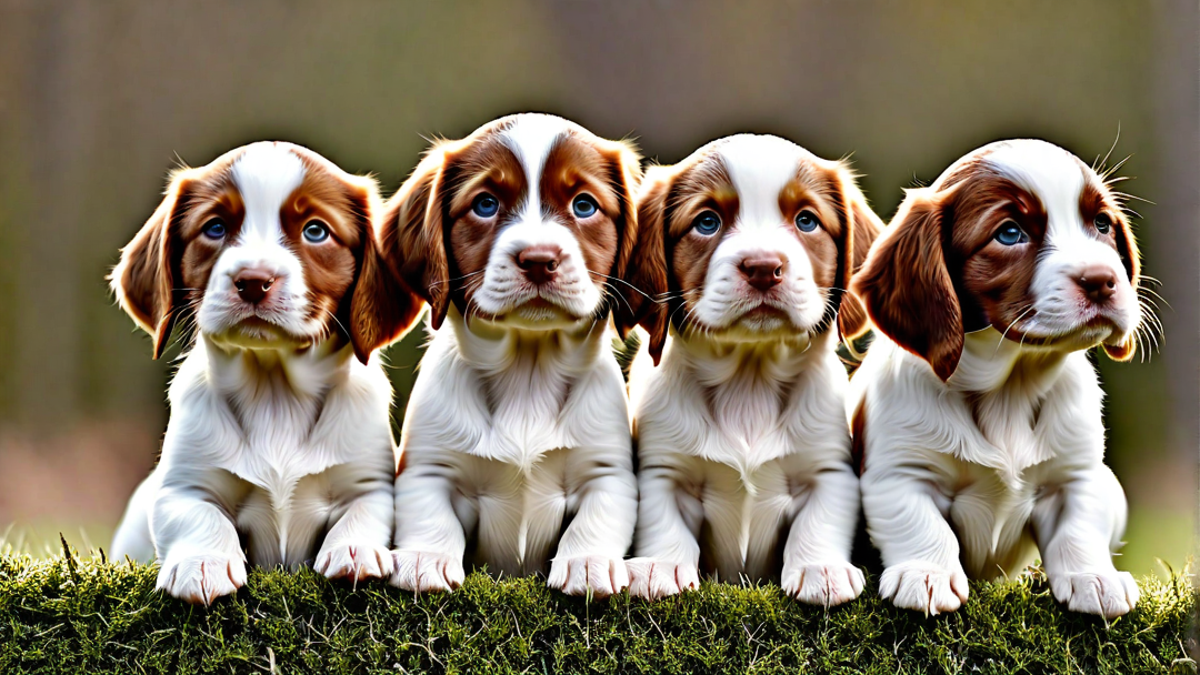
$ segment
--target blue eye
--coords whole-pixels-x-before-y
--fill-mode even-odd
[[[577,218],[584,219],[588,218],[595,214],[598,210],[598,205],[592,197],[583,193],[574,199],[573,204],[573,208],[574,214]]]
[[[1111,217],[1104,213],[1097,215],[1094,221],[1094,225],[1099,233],[1107,235],[1110,231],[1113,223]]]
[[[1017,225],[1011,221],[1006,221],[1001,227],[994,236],[995,240],[1005,246],[1011,246],[1029,241],[1027,234]]]
[[[801,232],[811,232],[816,230],[820,223],[816,216],[810,211],[805,210],[798,214],[795,219],[796,225]]]
[[[226,226],[222,220],[215,218],[206,222],[202,229],[202,233],[207,237],[211,239],[220,239],[224,237],[227,231]]]
[[[710,236],[716,233],[720,228],[722,223],[720,218],[714,211],[704,211],[693,221],[693,229],[698,233],[705,236]]]
[[[478,217],[486,219],[496,215],[500,205],[498,199],[492,195],[484,192],[475,198],[472,205],[472,210]]]
[[[319,221],[315,220],[307,222],[302,232],[305,239],[311,243],[320,243],[329,238],[329,232],[327,226]]]

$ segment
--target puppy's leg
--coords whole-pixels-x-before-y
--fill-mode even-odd
[[[630,595],[653,600],[698,587],[699,581],[698,567],[700,550],[695,534],[682,514],[680,502],[684,499],[702,517],[702,505],[691,496],[678,494],[678,470],[667,466],[643,466],[638,476],[639,496],[636,542],[636,557],[627,561]]]
[[[872,541],[880,550],[885,568],[880,580],[880,595],[899,607],[917,610],[933,615],[957,610],[968,598],[968,582],[961,563],[959,542],[935,499],[937,476],[917,463],[868,468],[861,480],[864,513]]]
[[[858,597],[865,585],[862,571],[850,563],[850,552],[855,532],[859,507],[859,481],[848,464],[839,463],[813,475],[804,476],[812,485],[805,501],[792,524],[784,553],[781,584],[785,592],[803,602],[833,607]]]
[[[393,555],[394,569],[391,579],[392,585],[415,592],[446,591],[458,588],[465,579],[463,560],[466,544],[464,530],[453,507],[452,496],[455,489],[451,468],[433,464],[409,463],[395,480],[395,531]]]
[[[149,521],[156,497],[161,486],[161,474],[156,470],[140,484],[132,496],[115,534],[108,555],[115,561],[121,561],[127,558],[136,562],[151,563],[155,558],[155,549]]]
[[[157,556],[161,564],[156,587],[175,597],[197,604],[209,604],[217,597],[233,593],[246,582],[245,558],[234,523],[230,518],[228,505],[238,503],[237,495],[242,489],[242,482],[224,471],[211,471],[201,475],[173,476],[168,472],[155,502],[151,519]],[[187,478],[189,484],[181,485],[177,478]]]
[[[390,466],[341,466],[331,470],[330,482],[337,492],[333,495],[336,508],[331,518],[332,525],[316,558],[314,569],[330,578],[343,577],[358,580],[369,578],[390,578],[394,571],[394,559],[388,547],[394,518],[393,480]],[[390,450],[385,457],[391,460]]]
[[[1074,611],[1114,618],[1128,613],[1139,600],[1139,590],[1130,573],[1116,570],[1112,560],[1112,551],[1119,546],[1126,519],[1126,501],[1122,487],[1107,465],[1099,465],[1073,473],[1072,478],[1038,500],[1033,513],[1032,521],[1047,576],[1056,599]]]
[[[570,472],[570,484],[578,485],[579,505],[573,519],[560,540],[556,554],[552,562],[547,584],[570,595],[586,595],[590,592],[597,597],[606,597],[620,592],[628,586],[628,574],[624,557],[632,542],[637,516],[637,484],[632,471],[630,446],[626,444],[606,450],[576,449]]]

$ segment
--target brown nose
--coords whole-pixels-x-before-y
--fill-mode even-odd
[[[1092,302],[1096,304],[1103,304],[1115,294],[1117,279],[1115,272],[1109,266],[1094,265],[1084,269],[1076,279],[1085,296]]]
[[[267,296],[276,278],[264,272],[253,270],[244,270],[233,280],[239,296],[243,301],[253,304],[259,304]]]
[[[783,259],[777,255],[759,255],[745,259],[740,263],[739,268],[751,286],[762,292],[766,292],[781,282],[783,277]]]
[[[535,285],[547,284],[555,279],[560,263],[562,252],[558,246],[532,246],[522,250],[517,256],[517,262],[528,280]]]

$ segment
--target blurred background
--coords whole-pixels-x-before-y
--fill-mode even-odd
[[[115,306],[103,280],[119,251],[157,206],[167,171],[181,162],[201,166],[231,147],[262,138],[288,140],[312,147],[350,171],[376,173],[388,195],[400,184],[433,134],[459,138],[495,116],[528,109],[560,113],[607,137],[635,137],[648,157],[671,163],[712,138],[741,130],[781,134],[828,158],[851,155],[874,207],[886,220],[908,187],[930,180],[965,151],[1002,137],[1037,136],[1056,142],[1089,161],[1109,151],[1124,159],[1125,190],[1152,202],[1135,204],[1146,273],[1161,281],[1163,335],[1157,353],[1125,365],[1098,359],[1108,397],[1109,459],[1131,498],[1128,545],[1118,565],[1137,573],[1158,571],[1157,558],[1179,568],[1193,550],[1197,497],[1198,398],[1197,217],[1200,213],[1200,23],[1195,1],[909,2],[749,2],[646,0],[635,2],[324,2],[291,0],[180,2],[0,0],[0,532],[11,545],[38,553],[57,548],[60,530],[74,546],[106,546],[127,498],[155,461],[167,417],[164,392],[179,348],[152,362],[150,341]],[[400,417],[423,338],[419,330],[388,351]]]

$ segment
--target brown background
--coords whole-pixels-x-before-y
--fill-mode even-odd
[[[1162,281],[1164,345],[1147,363],[1100,364],[1109,393],[1110,457],[1130,496],[1132,511],[1126,567],[1143,573],[1154,569],[1156,555],[1178,566],[1190,550],[1195,510],[1198,388],[1197,251],[1200,98],[1196,3],[1184,1],[1056,2],[748,2],[644,0],[635,2],[234,2],[0,0],[0,529],[14,546],[40,552],[60,529],[78,543],[106,544],[130,489],[152,465],[166,420],[164,389],[173,361],[151,362],[149,341],[114,306],[102,279],[116,255],[157,204],[165,174],[178,160],[201,165],[232,146],[263,138],[292,140],[312,147],[352,171],[377,173],[389,194],[413,166],[429,135],[461,136],[498,114],[541,109],[569,116],[604,136],[636,136],[648,156],[671,162],[713,137],[737,131],[777,132],[828,158],[851,154],[879,214],[890,217],[906,186],[933,179],[947,163],[980,144],[1002,137],[1039,135],[1091,159],[1106,152],[1121,129],[1114,156],[1133,155],[1121,173],[1137,177],[1124,187],[1154,204],[1137,204],[1146,271]],[[420,334],[389,352],[401,410],[412,377]]]

